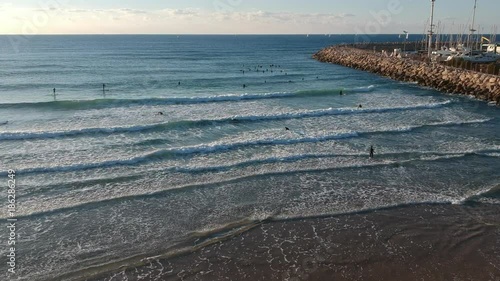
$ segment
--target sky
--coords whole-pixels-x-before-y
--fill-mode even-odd
[[[398,34],[405,30],[413,34],[420,34],[428,30],[431,0],[105,0],[0,0],[0,34],[21,34],[25,35],[38,34]],[[472,21],[474,0],[435,0],[435,22],[442,33],[466,33]],[[500,19],[497,15],[500,8],[500,0],[478,0],[475,28],[484,34],[493,33],[500,25]]]

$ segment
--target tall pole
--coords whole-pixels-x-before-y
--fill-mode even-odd
[[[403,52],[404,55],[406,55],[406,42],[407,40],[405,35],[404,45]]]
[[[431,0],[432,4],[431,9],[430,28],[429,33],[428,52],[428,56],[430,59],[432,52],[432,48],[433,34],[434,34],[433,30],[434,24],[433,25],[434,10],[435,0]]]
[[[403,31],[405,35],[403,36],[405,36],[404,41],[403,55],[406,56],[406,44],[408,37],[408,33],[407,31]]]
[[[471,44],[471,38],[476,30],[474,29],[475,21],[475,17],[477,5],[477,0],[475,0],[474,9],[473,15],[472,24],[469,30],[469,33],[467,41],[467,47],[471,48],[471,52],[472,51]]]

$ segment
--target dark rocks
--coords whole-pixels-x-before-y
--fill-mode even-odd
[[[457,94],[472,95],[479,99],[490,101],[496,101],[500,100],[500,77],[498,76],[480,73],[473,71],[460,69],[447,66],[406,59],[402,59],[394,57],[388,57],[379,53],[347,47],[339,46],[334,46],[323,49],[312,57],[320,61],[333,63],[386,76],[399,81],[412,82],[416,82],[421,85],[428,86],[444,92]]]

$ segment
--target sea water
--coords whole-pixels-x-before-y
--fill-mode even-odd
[[[467,97],[448,95],[426,88],[335,65],[321,63],[312,59],[313,53],[328,45],[353,42],[357,39],[349,35],[275,36],[132,36],[29,36],[14,42],[10,36],[0,36],[0,154],[3,181],[7,184],[7,169],[16,172],[17,275],[7,275],[14,280],[43,280],[75,272],[79,273],[111,262],[124,263],[127,258],[152,256],[164,253],[204,233],[223,232],[237,223],[244,225],[257,220],[323,216],[425,202],[462,204],[471,201],[499,205],[500,110]],[[394,36],[373,36],[372,41],[395,40]],[[0,230],[0,241],[8,241],[9,232]],[[4,258],[9,251],[4,242],[0,254]],[[2,208],[1,219],[8,218],[7,208]],[[375,158],[368,158],[371,145],[375,150]],[[6,273],[6,262],[0,264]]]

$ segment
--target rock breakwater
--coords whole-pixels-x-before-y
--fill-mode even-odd
[[[394,57],[388,57],[380,53],[348,47],[338,46],[333,46],[321,50],[312,56],[322,62],[333,63],[360,70],[367,71],[389,77],[399,81],[412,82],[416,82],[421,85],[431,87],[443,92],[466,95],[470,95],[482,100],[491,101],[495,101],[497,105],[500,105],[500,77],[495,75],[485,74],[467,70],[459,69],[447,66]]]

